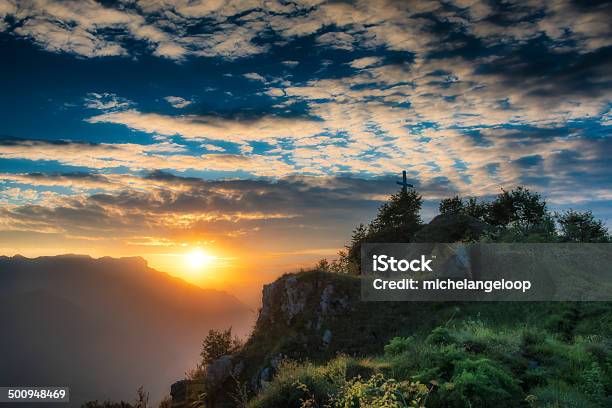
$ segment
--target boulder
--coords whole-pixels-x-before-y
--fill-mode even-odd
[[[206,371],[206,379],[208,388],[215,389],[221,386],[230,376],[232,372],[233,365],[231,356],[226,355],[217,359],[207,366]]]
[[[450,214],[441,214],[433,218],[430,223],[423,226],[415,235],[414,242],[443,243],[448,243],[477,240],[485,234],[491,229],[490,225],[476,218],[466,214],[456,213]]]

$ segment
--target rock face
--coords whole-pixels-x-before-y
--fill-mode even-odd
[[[228,355],[219,358],[207,366],[206,371],[206,376],[207,386],[211,388],[217,388],[221,385],[230,377],[233,368],[232,357]]]
[[[358,282],[349,277],[321,272],[311,272],[295,275],[285,275],[274,282],[263,287],[262,307],[252,336],[245,348],[245,354],[260,354],[262,347],[274,353],[258,358],[258,371],[251,373],[247,381],[255,388],[261,388],[273,377],[282,358],[300,359],[315,350],[333,352],[332,329],[340,317],[347,318],[359,302]],[[253,366],[252,359],[248,365]],[[275,345],[281,345],[278,349]]]
[[[270,284],[264,286],[263,291],[262,305],[257,326],[281,323],[287,326],[292,325],[297,317],[303,318],[307,316],[312,324],[311,328],[320,329],[325,319],[330,318],[346,310],[349,304],[348,294],[338,294],[333,284],[322,285],[321,282],[309,282],[292,275],[287,275]]]
[[[440,214],[432,219],[431,222],[422,227],[415,235],[415,242],[426,242],[449,243],[476,240],[489,231],[490,227],[488,224],[478,219],[466,214]]]

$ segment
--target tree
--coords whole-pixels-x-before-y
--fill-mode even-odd
[[[368,229],[364,224],[360,224],[352,233],[351,240],[348,246],[346,246],[346,256],[349,263],[355,265],[360,265],[361,252],[361,244],[367,240],[368,234]]]
[[[441,200],[439,207],[440,214],[464,214],[478,219],[482,221],[486,221],[488,210],[489,212],[489,207],[487,203],[481,203],[474,197],[470,197],[466,200],[456,195],[454,197]]]
[[[489,204],[485,202],[480,202],[474,197],[469,197],[467,201],[464,205],[464,212],[469,215],[482,221],[486,221],[487,215],[489,211]]]
[[[327,258],[323,258],[319,260],[320,261],[316,264],[315,269],[316,269],[323,272],[330,272],[331,268],[331,265]]]
[[[362,223],[353,231],[350,243],[346,247],[346,258],[342,260],[346,263],[346,272],[360,274],[361,256],[361,244],[369,242],[410,242],[413,238],[415,233],[420,229],[422,222],[419,214],[422,204],[422,197],[414,190],[406,191],[402,190],[392,195],[389,200],[380,206],[377,215],[366,228]]]
[[[586,242],[593,243],[610,241],[610,237],[603,221],[595,219],[591,211],[579,212],[571,209],[563,213],[556,215],[560,228],[560,240],[564,242]]]
[[[456,195],[454,197],[441,200],[439,207],[439,212],[442,214],[458,214],[464,212],[464,206],[463,199]]]
[[[389,201],[383,204],[379,209],[376,218],[370,223],[368,231],[368,238],[375,237],[383,242],[409,242],[412,237],[422,225],[422,221],[420,217],[420,212],[422,205],[422,198],[415,190],[405,191],[403,190],[391,196]]]
[[[488,223],[496,227],[505,228],[511,225],[516,226],[525,231],[532,229],[546,223],[549,216],[546,203],[543,199],[540,194],[531,192],[526,188],[520,186],[509,192],[504,189],[488,207],[486,218]]]
[[[143,386],[140,386],[137,390],[137,399],[136,399],[134,407],[137,408],[149,408],[149,393],[145,391]]]
[[[222,356],[231,354],[237,351],[242,346],[242,342],[236,337],[232,336],[232,329],[231,327],[226,330],[222,331],[211,329],[203,341],[201,356],[202,358],[202,366],[208,365]]]

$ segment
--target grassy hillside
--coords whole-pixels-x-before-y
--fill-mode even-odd
[[[249,402],[249,407],[410,407],[415,406],[438,407],[605,407],[611,405],[612,377],[612,306],[607,303],[484,303],[462,304],[387,304],[375,303],[356,312],[353,322],[334,328],[338,334],[337,343],[326,353],[320,353],[318,348],[305,349],[299,358],[289,358],[279,363],[274,379],[263,387],[257,396]],[[277,338],[276,351],[294,349],[290,338],[268,337]],[[328,355],[351,344],[353,354]],[[368,339],[368,330],[380,330],[379,339]],[[262,347],[256,343],[264,337],[251,341],[252,347]],[[304,279],[312,279],[316,273],[302,275]]]

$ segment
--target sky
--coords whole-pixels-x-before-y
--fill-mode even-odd
[[[247,286],[326,257],[333,258],[357,223],[369,221],[382,201],[394,190],[403,169],[425,198],[424,220],[432,217],[440,199],[456,194],[487,197],[522,184],[543,194],[552,209],[589,209],[610,224],[612,220],[612,138],[612,3],[603,1],[458,0],[438,1],[138,1],[0,1],[0,253],[32,256],[82,252],[95,256],[143,255],[153,266],[207,285],[241,282]],[[182,254],[200,248],[215,259],[207,270],[186,272]]]

